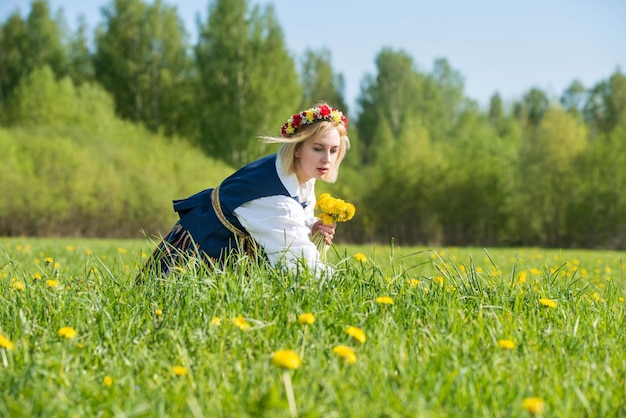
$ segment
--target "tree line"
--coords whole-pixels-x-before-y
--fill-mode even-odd
[[[83,20],[72,33],[60,16],[53,18],[46,0],[34,0],[26,17],[14,12],[0,27],[0,120],[7,145],[26,147],[27,135],[45,136],[44,132],[71,139],[65,154],[81,155],[86,147],[102,147],[102,138],[121,149],[127,145],[111,138],[123,127],[142,131],[144,148],[170,147],[157,165],[171,168],[150,173],[151,181],[169,177],[186,182],[168,160],[176,159],[183,167],[171,144],[199,149],[207,156],[202,165],[222,164],[235,168],[272,150],[255,139],[260,135],[276,134],[285,116],[322,99],[350,113],[349,133],[353,144],[337,184],[319,186],[357,204],[357,217],[341,227],[344,239],[352,241],[434,245],[505,245],[626,248],[626,78],[619,68],[598,84],[588,87],[575,80],[557,98],[535,87],[513,102],[505,103],[495,91],[486,110],[464,94],[463,77],[443,58],[435,60],[432,72],[421,71],[407,52],[384,47],[375,58],[375,74],[364,74],[356,110],[346,108],[343,76],[334,70],[329,50],[288,51],[272,5],[261,7],[244,0],[210,0],[206,22],[198,21],[198,40],[193,46],[176,9],[158,0],[149,4],[141,0],[112,0],[102,8],[102,21],[91,33]],[[20,216],[13,201],[0,203],[0,234],[23,234],[9,216]],[[150,229],[166,228],[171,219],[151,204],[140,210],[133,226],[144,216],[151,218]],[[91,119],[85,108],[111,114],[103,124]],[[19,172],[45,183],[51,178],[24,169]],[[71,195],[60,189],[54,199],[64,201]],[[134,179],[141,164],[131,157]],[[83,223],[94,222],[90,217],[76,213]],[[132,236],[134,232],[116,228],[117,234]],[[82,234],[101,232],[103,228],[86,229]],[[29,228],[28,234],[43,233],[41,228]],[[169,198],[182,196],[161,196],[165,207]],[[131,195],[143,186],[138,180]],[[121,156],[118,169],[125,170]],[[6,179],[0,187],[11,187]]]

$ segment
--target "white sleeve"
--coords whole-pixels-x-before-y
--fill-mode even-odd
[[[320,255],[315,245],[309,238],[310,233],[311,211],[307,211],[295,200],[286,196],[269,196],[250,201],[237,208],[234,212],[241,224],[260,245],[264,250],[270,262],[274,266],[281,262],[289,268],[297,268],[299,259],[305,259],[309,267],[318,277],[325,272],[332,273],[333,269],[320,260]]]

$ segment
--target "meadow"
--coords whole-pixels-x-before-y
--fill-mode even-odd
[[[0,238],[0,388],[0,416],[127,417],[241,417],[250,416],[285,417],[626,417],[625,252],[569,250],[395,247],[391,245],[338,245],[328,254],[340,271],[335,279],[319,281],[305,271],[293,275],[240,259],[227,269],[213,271],[184,265],[166,280],[152,279],[137,285],[135,275],[154,245],[147,240],[108,240]]]

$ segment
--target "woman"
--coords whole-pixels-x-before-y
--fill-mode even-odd
[[[350,145],[347,135],[347,118],[338,110],[323,103],[292,116],[281,128],[281,137],[261,137],[266,142],[282,144],[278,152],[246,165],[227,178],[217,187],[202,191],[186,199],[174,201],[174,209],[181,218],[156,249],[146,267],[153,269],[153,273],[168,274],[172,268],[184,262],[190,257],[201,259],[210,264],[222,262],[235,250],[244,250],[252,254],[260,247],[271,264],[295,269],[303,259],[316,276],[333,269],[321,262],[318,250],[310,237],[318,233],[322,235],[327,245],[331,244],[337,224],[325,225],[315,217],[315,181],[319,179],[331,183],[336,180],[339,167]]]

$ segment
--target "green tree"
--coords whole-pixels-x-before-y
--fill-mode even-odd
[[[559,245],[567,245],[567,208],[572,201],[574,161],[587,146],[587,128],[578,118],[560,108],[547,109],[538,127],[525,138],[520,149],[520,157],[521,171],[519,188],[521,200],[519,209],[521,213],[521,232],[525,237],[525,244],[536,243],[552,246]]]
[[[28,74],[33,70],[44,65],[49,66],[57,77],[61,77],[67,74],[67,52],[63,42],[62,35],[60,30],[61,22],[52,20],[47,0],[34,0],[31,7],[31,11],[26,20],[27,35],[27,51],[24,56],[25,60],[24,63],[23,74]]]
[[[544,116],[550,105],[550,102],[545,92],[537,88],[531,88],[523,97],[522,101],[515,106],[515,115],[524,122],[528,122],[533,126],[538,126]]]
[[[357,100],[361,110],[356,126],[361,143],[360,146],[362,162],[366,164],[373,164],[383,156],[383,151],[393,149],[393,142],[402,135],[403,130],[407,128],[407,121],[413,119],[422,119],[418,109],[423,89],[424,77],[416,71],[412,58],[404,52],[385,48],[376,57],[377,75],[366,75],[361,86],[361,92]]]
[[[561,103],[566,110],[576,115],[580,115],[584,107],[585,102],[587,99],[587,91],[584,86],[580,81],[576,80],[569,85],[563,93],[560,100]]]
[[[79,25],[75,33],[73,33],[69,42],[67,50],[68,52],[68,73],[75,85],[93,81],[95,76],[92,56],[88,46],[87,35],[87,24],[83,16],[79,20]]]
[[[304,90],[302,107],[311,105],[321,101],[329,103],[335,107],[340,109],[347,115],[349,110],[345,102],[344,95],[345,84],[343,75],[334,73],[331,62],[331,52],[325,48],[316,52],[310,48],[305,51],[302,67],[301,75],[303,90]]]
[[[618,69],[610,78],[597,84],[590,90],[589,95],[583,109],[585,120],[590,124],[593,136],[603,133],[610,133],[617,125],[625,123],[626,117],[626,77]]]
[[[152,131],[162,129],[168,133],[181,132],[189,121],[183,110],[190,106],[185,104],[191,94],[188,79],[191,69],[191,62],[188,54],[187,35],[175,8],[164,5],[160,0],[156,0],[153,4],[147,5],[140,0],[112,0],[108,7],[102,9],[105,21],[97,30],[94,62],[96,79],[112,94],[115,100],[117,113],[124,118],[142,123]]]
[[[201,133],[198,139],[200,145],[208,154],[221,159],[232,165],[239,166],[261,155],[266,150],[255,137],[261,134],[277,134],[286,116],[297,111],[302,96],[302,89],[298,81],[294,62],[285,47],[282,31],[277,22],[273,6],[267,6],[262,9],[257,5],[250,11],[246,0],[216,0],[210,4],[208,20],[200,26],[199,40],[195,52],[199,75],[199,108],[201,124]]]

